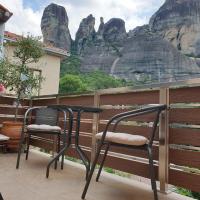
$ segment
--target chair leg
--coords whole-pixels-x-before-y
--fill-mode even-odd
[[[61,152],[60,151],[60,132],[57,136],[57,153]],[[54,169],[57,169],[57,162],[59,162],[59,157],[55,162]]]
[[[81,198],[84,199],[85,199],[86,194],[91,181],[92,176],[94,172],[98,159],[101,151],[102,145],[103,144],[99,145],[99,147],[96,154],[94,161],[92,164],[92,166],[87,179],[86,182],[83,192]]]
[[[29,132],[27,139],[27,145],[26,154],[26,158],[24,159],[28,160],[29,152],[30,142],[30,138],[31,136]]]
[[[63,153],[61,160],[61,170],[63,170],[64,166],[64,158],[65,154]]]
[[[20,168],[19,167],[20,159],[21,155],[21,151],[24,138],[24,128],[22,128],[22,130],[19,144],[18,154],[17,158],[16,169]]]
[[[153,163],[152,149],[149,147],[147,148],[149,160],[149,168],[150,172],[151,182],[152,189],[154,193],[154,200],[158,200],[157,189],[156,183],[155,174]]]
[[[96,183],[97,181],[98,183],[100,175],[105,161],[107,155],[110,145],[108,142],[106,145],[106,147],[102,161],[100,165],[96,179]]]

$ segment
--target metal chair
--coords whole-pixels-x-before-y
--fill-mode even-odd
[[[57,162],[59,159],[59,157],[65,153],[65,148],[67,139],[67,135],[69,139],[72,131],[73,114],[71,110],[71,109],[62,110],[58,108],[53,108],[45,106],[41,107],[32,107],[27,110],[24,117],[24,121],[23,125],[22,130],[19,146],[17,161],[16,165],[16,169],[20,168],[19,167],[20,160],[23,143],[25,138],[25,134],[27,135],[26,140],[26,160],[28,159],[29,153],[30,140],[32,135],[48,134],[57,136],[57,153],[58,153],[49,163],[47,167],[46,177],[50,176],[49,175],[49,170],[50,166],[54,161],[55,163],[55,170],[57,167]],[[63,113],[64,120],[63,141],[63,147],[64,148],[60,149],[60,141],[62,130],[60,126],[58,126],[59,118],[59,112]],[[68,130],[68,134],[67,131],[67,112],[69,113],[68,124],[69,125]],[[63,169],[63,161],[62,159],[61,165],[61,169]],[[31,115],[34,111],[36,115]]]
[[[154,193],[154,200],[158,199],[156,183],[155,174],[153,164],[152,147],[159,120],[159,116],[162,111],[166,109],[166,105],[164,105],[152,104],[139,109],[134,110],[115,115],[109,121],[106,126],[105,130],[102,132],[97,134],[96,137],[98,144],[97,152],[93,163],[87,180],[82,194],[82,199],[84,199],[86,195],[92,176],[103,146],[105,146],[105,150],[98,172],[96,179],[97,183],[98,182],[104,163],[110,146],[112,145],[117,146],[134,149],[138,149],[141,150],[146,151],[149,159],[149,166],[151,181],[152,189]],[[124,133],[122,133],[116,132],[117,124],[118,126],[119,122],[125,119],[131,118],[143,115],[149,114],[151,113],[155,113],[155,116],[152,128],[149,139],[140,135],[135,135]],[[111,124],[114,125],[112,131],[108,131],[109,128]]]

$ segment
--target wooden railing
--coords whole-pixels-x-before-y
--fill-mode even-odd
[[[105,125],[109,118],[115,114],[132,109],[144,104],[164,103],[168,105],[169,109],[161,115],[160,122],[159,132],[156,136],[154,147],[154,157],[156,173],[157,178],[160,182],[160,190],[166,193],[168,184],[183,187],[195,191],[200,192],[200,79],[186,81],[159,85],[154,85],[135,88],[124,88],[101,90],[93,94],[73,95],[64,96],[62,95],[56,95],[35,97],[31,100],[23,102],[25,107],[20,109],[20,113],[19,120],[23,115],[27,105],[38,106],[54,104],[80,105],[101,107],[104,111],[99,116],[95,114],[83,114],[81,122],[80,139],[80,143],[86,153],[93,159],[95,154],[95,135],[97,131],[102,131],[105,127]],[[147,155],[136,150],[127,150],[114,147],[110,151],[105,165],[115,169],[130,173],[144,177],[149,177],[148,168]],[[132,134],[140,134],[148,137],[147,133],[151,126],[152,116],[150,115],[142,118],[138,117],[121,123],[118,130],[122,132],[126,132]],[[11,105],[14,100],[9,97],[0,97],[0,122],[13,118],[14,110]],[[52,149],[53,139],[42,136],[42,138],[37,137],[31,140],[33,145],[49,150]],[[68,155],[78,158],[78,156],[72,148],[67,154]],[[62,124],[62,117],[59,122]]]

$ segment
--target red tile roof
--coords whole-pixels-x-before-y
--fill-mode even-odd
[[[12,40],[13,40],[17,41],[15,40],[20,39],[23,37],[21,36],[11,32],[5,31],[4,32],[4,37],[8,38]]]
[[[43,46],[44,50],[50,53],[51,53],[62,56],[69,56],[69,52],[65,50],[52,46],[47,45],[43,43]],[[22,38],[24,36],[16,34],[8,31],[4,31],[4,35],[5,39],[13,41],[15,41]]]

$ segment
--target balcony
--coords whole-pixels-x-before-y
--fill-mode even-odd
[[[34,151],[30,153],[30,158],[27,162],[23,158],[19,170],[15,170],[16,158],[16,154],[8,154],[0,155],[1,162],[0,175],[0,184],[1,192],[5,200],[10,200],[14,199],[19,200],[42,200],[44,199],[53,200],[57,199],[62,200],[68,199],[75,200],[81,199],[80,196],[85,183],[84,179],[85,175],[85,171],[82,165],[67,161],[65,163],[64,169],[62,172],[59,168],[56,172],[52,169],[49,180],[45,178],[45,169],[50,157],[46,155]],[[97,183],[93,180],[87,196],[87,200],[124,200],[137,199],[148,200],[153,199],[153,194],[149,185],[136,181],[114,175],[111,175],[107,173],[102,173],[101,182]],[[187,200],[192,199],[173,193],[167,195],[159,194],[160,200]]]
[[[120,112],[129,110],[144,104],[163,103],[169,105],[169,110],[161,115],[160,122],[159,133],[154,144],[154,161],[160,194],[159,195],[161,200],[189,199],[190,198],[173,193],[173,187],[182,187],[196,192],[200,192],[200,119],[199,114],[200,110],[200,79],[186,81],[160,85],[153,85],[141,88],[124,88],[104,90],[98,91],[93,94],[71,95],[52,95],[36,97],[24,101],[19,113],[18,119],[22,121],[24,112],[30,105],[39,106],[54,104],[80,105],[101,107],[105,110],[100,115],[96,114],[83,114],[81,122],[80,143],[85,153],[93,160],[95,152],[95,135],[97,131],[103,130],[107,121],[111,116]],[[81,165],[67,161],[63,171],[59,170],[55,171],[51,168],[50,179],[45,179],[45,168],[49,159],[47,155],[36,152],[33,150],[28,161],[22,160],[19,170],[15,170],[16,154],[0,154],[1,167],[0,180],[0,184],[1,192],[5,199],[42,199],[46,198],[51,199],[79,199],[84,186],[84,169]],[[87,199],[99,199],[103,200],[122,199],[153,199],[153,195],[149,183],[148,164],[146,155],[136,150],[132,151],[117,148],[113,148],[109,153],[108,158],[105,165],[108,167],[144,178],[130,179],[125,178],[112,174],[104,173],[99,183],[92,182],[87,195]],[[119,129],[129,133],[136,132],[145,136],[147,130],[151,129],[151,115],[144,118],[138,118],[133,121],[123,121],[120,125]],[[14,109],[12,105],[13,99],[7,96],[0,96],[0,123],[6,120],[12,120],[14,115]],[[40,137],[35,137],[31,139],[31,144],[47,151],[51,150],[53,145],[53,139],[43,135]],[[66,155],[76,158],[79,157],[72,148]]]

